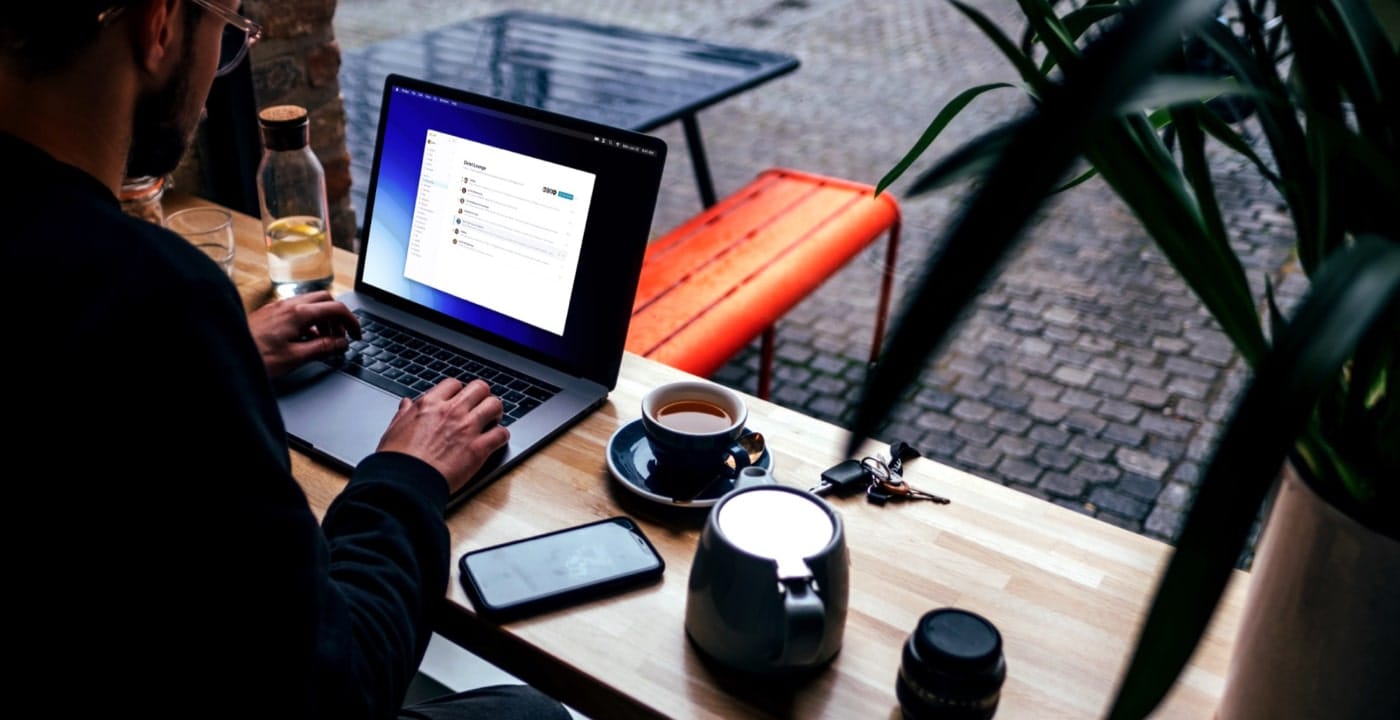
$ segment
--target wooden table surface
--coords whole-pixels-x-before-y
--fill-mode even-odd
[[[609,402],[569,432],[449,514],[453,563],[449,609],[438,632],[593,718],[642,717],[711,718],[766,717],[899,719],[894,687],[902,645],[924,611],[951,605],[986,616],[1002,633],[1008,671],[997,718],[1086,718],[1103,716],[1132,648],[1140,622],[1170,549],[1165,545],[922,457],[905,464],[910,484],[950,497],[950,506],[921,503],[870,505],[860,496],[830,501],[845,523],[851,558],[850,608],[842,651],[825,671],[800,683],[741,684],[706,665],[685,637],[683,622],[688,573],[706,510],[657,506],[620,488],[607,469],[603,449],[615,429],[639,416],[640,395],[660,383],[685,376],[677,370],[628,354]],[[468,550],[624,513],[637,520],[667,561],[662,582],[620,596],[499,626],[477,617],[458,582],[455,559]],[[821,470],[842,459],[845,430],[750,396],[750,427],[763,433],[773,454],[777,482],[804,488],[814,486]],[[1237,572],[1206,637],[1157,717],[1200,719],[1214,715],[1249,575]],[[239,215],[236,280],[249,308],[270,298],[259,223]],[[293,452],[294,470],[319,516],[342,486],[344,475]],[[355,257],[336,249],[337,286],[345,288],[353,280]],[[166,210],[202,201],[170,196]]]

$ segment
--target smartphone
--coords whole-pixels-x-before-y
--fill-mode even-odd
[[[460,581],[479,612],[497,619],[515,618],[614,594],[622,590],[659,580],[664,569],[664,561],[634,521],[624,515],[468,552],[459,559]]]

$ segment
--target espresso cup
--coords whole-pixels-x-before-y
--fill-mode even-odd
[[[701,479],[713,476],[731,456],[731,448],[743,431],[748,413],[746,404],[739,393],[719,385],[703,381],[678,381],[656,387],[643,397],[641,407],[644,431],[658,466],[669,473]]]

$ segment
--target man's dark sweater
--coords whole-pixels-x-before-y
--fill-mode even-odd
[[[0,135],[0,156],[8,182],[0,197],[6,378],[19,390],[5,404],[7,603],[11,625],[7,637],[11,690],[64,716],[138,716],[351,718],[393,716],[427,642],[430,620],[447,586],[446,483],[435,469],[405,454],[381,453],[365,459],[319,525],[291,471],[284,429],[236,288],[216,266],[181,237],[124,214],[109,190],[95,179],[10,136]]]

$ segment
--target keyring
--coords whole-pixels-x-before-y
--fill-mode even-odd
[[[861,460],[861,465],[871,477],[872,481],[878,484],[883,484],[889,481],[891,474],[890,469],[881,459],[871,456],[867,456]]]

